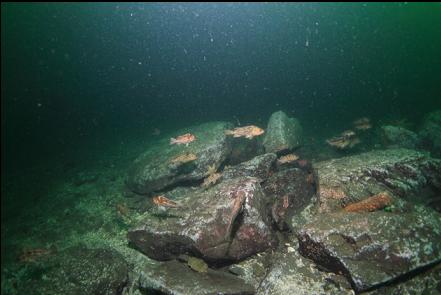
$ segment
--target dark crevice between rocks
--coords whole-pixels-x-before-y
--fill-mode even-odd
[[[441,260],[438,261],[434,262],[425,266],[412,270],[396,278],[386,282],[380,283],[376,285],[366,289],[362,291],[358,291],[357,294],[363,293],[375,290],[384,287],[386,287],[398,285],[406,282],[418,276],[419,275],[425,275],[423,274],[429,272],[434,268],[441,264]],[[354,290],[356,290],[356,287],[355,289],[353,285]],[[352,285],[352,280],[351,283]]]
[[[298,236],[299,242],[299,253],[303,256],[314,261],[317,266],[323,268],[324,271],[336,273],[336,274],[343,275],[351,282],[352,288],[356,289],[347,270],[341,262],[337,258],[333,257],[331,253],[319,243],[314,241],[305,235],[306,236]]]
[[[419,190],[417,194],[415,196],[411,195],[411,196],[406,198],[406,200],[414,204],[421,204],[427,207],[429,207],[439,212],[441,212],[441,190],[429,184]]]
[[[225,243],[228,243],[227,249],[227,253],[229,253],[233,241],[236,236],[237,232],[242,225],[244,220],[244,214],[243,210],[241,210],[234,219],[234,221],[232,222],[230,234],[227,242]],[[245,258],[240,260],[230,259],[224,259],[208,260],[206,261],[210,267],[217,269],[222,268],[228,266],[232,264],[238,263],[248,258],[248,257]]]
[[[242,225],[244,220],[244,212],[242,209],[237,215],[233,222],[230,233],[230,244],[228,248],[229,251],[231,244],[235,237],[237,232]]]

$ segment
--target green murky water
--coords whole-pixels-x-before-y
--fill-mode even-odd
[[[152,259],[142,260],[127,240],[127,232],[150,211],[152,194],[134,195],[127,183],[127,174],[134,160],[146,150],[156,151],[152,158],[161,159],[170,138],[180,130],[193,130],[191,126],[216,121],[230,122],[231,127],[254,125],[266,129],[270,115],[280,110],[300,123],[303,131],[301,144],[281,152],[278,156],[293,152],[309,164],[384,149],[404,147],[430,155],[435,160],[440,157],[441,119],[434,111],[441,109],[441,3],[282,3],[274,4],[240,3],[220,4],[185,3],[178,4],[150,3],[20,4],[1,3],[2,182],[1,186],[2,214],[2,294],[20,294],[35,283],[37,293],[56,294],[57,287],[40,286],[55,269],[67,261],[72,248],[111,249],[127,261],[131,270],[157,264]],[[244,160],[243,154],[263,153],[262,142],[258,137],[253,146],[244,141],[232,143],[242,147],[216,165],[217,172],[222,172]],[[440,186],[429,182],[440,176],[434,167],[434,177],[427,180],[430,185],[418,188],[417,194],[425,196],[413,203],[440,211]],[[93,279],[69,278],[82,285],[71,292],[94,293]],[[177,184],[185,186],[200,185],[207,174],[195,179],[182,177]],[[355,130],[353,122],[362,117],[370,118],[367,131]],[[357,142],[341,142],[348,139],[341,132],[353,128],[357,133]],[[154,192],[163,193],[177,183],[171,181]],[[122,292],[121,285],[108,289],[115,293]],[[111,255],[103,254],[110,261],[122,262]],[[408,130],[384,130],[387,125]],[[140,287],[147,295],[152,289]],[[270,270],[266,265],[259,273]],[[112,280],[122,280],[115,275]]]

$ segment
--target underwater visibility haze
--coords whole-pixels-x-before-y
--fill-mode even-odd
[[[398,3],[2,3],[1,10],[1,267],[1,294],[419,294],[441,294],[441,3]]]

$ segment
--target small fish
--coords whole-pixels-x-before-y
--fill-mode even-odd
[[[204,181],[202,185],[203,187],[207,187],[211,185],[216,184],[216,183],[222,176],[222,174],[220,173],[212,173],[214,174],[210,174],[208,177],[204,179]]]
[[[170,144],[176,144],[180,145],[181,144],[185,144],[187,147],[189,143],[190,143],[197,139],[196,138],[193,134],[187,133],[186,134],[178,136],[177,138],[171,138],[170,140]]]
[[[369,123],[370,121],[371,120],[367,117],[364,117],[360,118],[356,120],[352,123],[354,123],[354,125],[358,125],[366,123]]]
[[[358,119],[353,122],[355,129],[360,130],[368,130],[368,129],[372,128],[372,124],[370,123],[370,119],[366,117],[365,117]]]
[[[299,159],[299,157],[295,154],[292,153],[284,156],[282,156],[277,160],[279,164],[290,163],[295,161]]]
[[[208,271],[208,266],[205,262],[204,260],[194,257],[189,257],[187,264],[193,270],[200,273],[207,273]]]
[[[164,207],[175,208],[182,207],[179,204],[169,199],[162,195],[158,196],[155,196],[153,199],[153,203],[157,205],[158,206]]]
[[[231,135],[234,137],[244,137],[250,139],[254,138],[252,137],[258,136],[264,133],[264,130],[256,126],[252,125],[248,126],[242,127],[238,127],[233,130],[225,130],[225,135]]]
[[[40,259],[40,258],[48,256],[54,254],[56,251],[55,247],[52,247],[48,249],[46,248],[38,248],[23,250],[20,256],[19,257],[19,261],[23,263],[27,263],[34,262]]]
[[[175,164],[182,164],[193,161],[197,159],[197,156],[193,153],[186,153],[188,154],[183,154],[176,157],[171,160],[170,163]]]
[[[282,206],[285,210],[286,209],[289,207],[289,199],[288,195],[284,195],[286,196],[283,196],[283,202]]]
[[[361,142],[360,141],[358,138],[353,139],[341,137],[336,137],[338,138],[334,138],[327,140],[327,143],[332,146],[338,149],[342,149],[341,150],[348,148],[352,148],[355,145]]]
[[[315,183],[314,175],[311,173],[309,173],[306,178],[307,183],[311,185]]]

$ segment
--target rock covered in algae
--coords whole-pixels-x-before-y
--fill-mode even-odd
[[[208,171],[208,167],[213,166],[218,168],[231,152],[231,145],[224,132],[224,131],[232,126],[228,123],[224,122],[211,122],[195,126],[189,127],[172,134],[174,137],[181,134],[190,133],[195,135],[196,139],[187,146],[183,145],[170,145],[169,137],[164,138],[153,145],[136,159],[129,169],[127,181],[128,187],[133,191],[140,194],[146,194],[154,191],[158,191],[166,187],[174,185],[180,182],[200,180],[209,175]],[[197,158],[183,165],[171,165],[170,161],[183,155],[193,155]]]
[[[352,213],[341,211],[337,213],[320,214],[299,232],[299,248],[302,255],[313,260],[318,264],[334,272],[341,272],[347,277],[354,289],[358,292],[369,290],[398,279],[403,276],[431,266],[441,261],[441,215],[433,210],[422,207],[417,207],[412,212],[404,213],[389,213],[380,211],[368,213]]]
[[[303,130],[301,126],[299,121],[295,118],[291,118],[286,115],[283,111],[277,111],[271,115],[267,127],[265,131],[265,135],[263,143],[266,152],[276,153],[281,152],[286,150],[290,150],[300,146],[302,143],[303,134]]]
[[[28,282],[26,286],[20,287],[19,294],[43,294],[52,295],[65,294],[69,295],[82,294],[92,294],[109,295],[118,294],[127,282],[129,267],[122,255],[111,249],[91,249],[80,246],[76,246],[65,250],[52,257],[49,266],[38,270],[39,276]]]
[[[344,294],[348,295],[353,294],[352,288],[347,280],[343,276],[335,274],[331,272],[320,271],[312,261],[306,258],[301,256],[297,250],[287,250],[291,247],[287,247],[286,249],[277,251],[271,258],[271,264],[268,269],[267,273],[261,282],[259,286],[256,294],[261,295],[271,294],[274,295],[297,294],[301,295],[318,294],[328,294],[339,295]]]
[[[419,142],[419,139],[417,134],[411,131],[399,126],[386,125],[381,127],[382,132],[383,140],[386,146],[398,148],[398,147],[405,148],[416,148]]]
[[[318,192],[321,212],[337,211],[351,203],[358,202],[371,196],[386,191],[392,196],[398,196],[406,199],[421,198],[420,192],[426,188],[430,191],[436,191],[441,189],[441,160],[432,158],[424,153],[407,149],[390,149],[386,150],[377,150],[361,154],[314,163],[315,172],[317,176]]]

